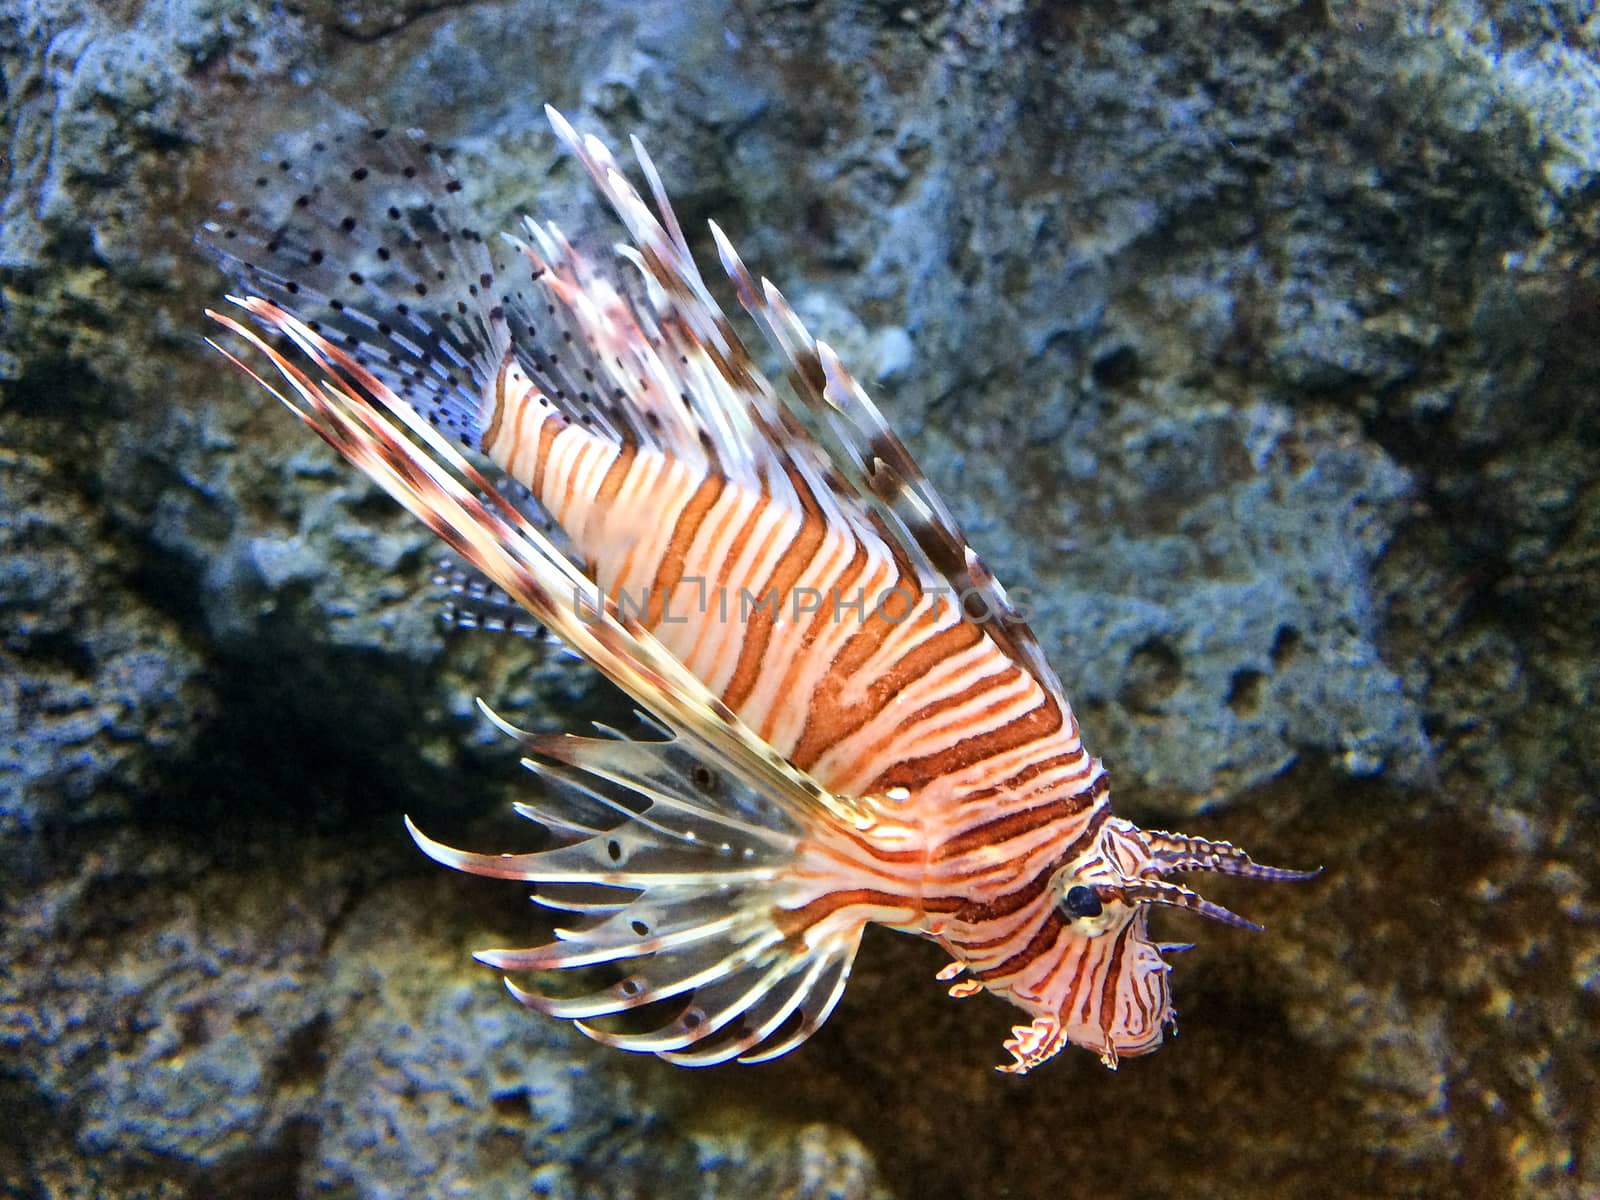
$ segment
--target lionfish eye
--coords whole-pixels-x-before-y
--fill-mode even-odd
[[[1063,899],[1063,906],[1067,914],[1074,918],[1101,916],[1103,908],[1100,898],[1092,888],[1077,884],[1067,891]]]

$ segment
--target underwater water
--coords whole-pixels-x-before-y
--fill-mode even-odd
[[[336,2],[0,0],[5,185],[0,226],[0,1195],[23,1197],[1588,1197],[1600,1195],[1599,725],[1591,707],[1600,673],[1600,20],[1587,0],[1104,0]],[[1308,884],[1206,880],[1206,895],[1267,926],[1257,935],[1160,912],[1163,936],[1197,943],[1170,975],[1183,1035],[1111,1072],[1073,1048],[1020,1079],[994,1072],[1016,1011],[990,997],[946,999],[937,947],[870,928],[839,1009],[803,1047],[771,1064],[687,1070],[603,1047],[515,1003],[472,950],[533,944],[550,930],[516,884],[446,872],[417,852],[401,816],[454,845],[525,848],[511,805],[537,786],[473,703],[479,695],[524,728],[579,731],[630,706],[592,673],[527,640],[441,626],[433,538],[202,343],[226,282],[192,236],[278,149],[339,114],[425,129],[445,147],[487,229],[534,208],[607,241],[617,233],[542,116],[548,100],[583,127],[648,144],[710,276],[713,218],[865,383],[988,562],[1025,605],[1126,818],[1246,845],[1262,861],[1325,869]]]

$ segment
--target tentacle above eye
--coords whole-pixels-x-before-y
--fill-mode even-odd
[[[1159,830],[1148,830],[1143,833],[1156,871],[1161,874],[1191,871],[1206,871],[1266,881],[1306,881],[1321,874],[1322,867],[1307,871],[1280,868],[1256,863],[1246,852],[1225,841],[1213,841],[1206,838]]]
[[[1102,900],[1115,899],[1127,904],[1159,904],[1179,907],[1226,925],[1255,932],[1262,932],[1262,927],[1180,885],[1158,880],[1149,880],[1119,885],[1103,885],[1095,889]]]

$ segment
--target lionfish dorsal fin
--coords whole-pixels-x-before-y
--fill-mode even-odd
[[[827,344],[815,339],[776,286],[768,279],[754,280],[724,232],[713,222],[711,228],[723,267],[734,284],[738,300],[790,365],[789,380],[804,421],[794,422],[818,448],[842,492],[860,498],[876,518],[873,525],[937,584],[949,588],[1015,661],[1066,708],[1061,685],[1041,646],[1001,585],[969,543],[947,506],[872,400]]]
[[[450,628],[471,632],[503,633],[534,640],[544,640],[548,633],[508,595],[480,573],[448,555],[436,562],[431,581],[440,594],[439,615],[442,623]]]
[[[723,231],[712,222],[711,231],[723,266],[734,284],[739,302],[788,361],[795,405],[780,398],[758,368],[709,291],[693,259],[654,165],[635,138],[634,147],[656,204],[655,214],[629,183],[601,139],[581,135],[554,109],[546,108],[554,129],[583,164],[635,241],[634,259],[653,283],[650,294],[663,306],[662,330],[682,326],[709,360],[718,384],[691,394],[707,410],[704,425],[715,428],[719,412],[738,430],[741,449],[763,467],[774,462],[799,472],[831,516],[889,541],[903,560],[915,566],[925,587],[949,590],[1009,655],[1066,708],[1060,683],[1031,630],[960,530],[952,514],[868,395],[825,344],[815,340],[776,287],[764,279],[756,283]],[[782,478],[763,473],[766,483],[786,487]]]
[[[536,621],[510,596],[479,571],[456,556],[445,554],[437,559],[430,583],[438,590],[440,618],[444,625],[460,631],[510,635],[538,642],[552,652],[572,657],[570,649]],[[494,479],[499,492],[528,521],[538,527],[570,557],[575,553],[566,535],[525,486],[504,476]]]

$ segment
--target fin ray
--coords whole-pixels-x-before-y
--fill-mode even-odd
[[[919,569],[926,585],[947,587],[976,607],[990,637],[1066,709],[1063,690],[1037,639],[990,570],[972,548],[947,506],[867,393],[845,369],[829,346],[814,339],[775,285],[753,279],[720,227],[710,225],[720,259],[742,306],[791,366],[790,381],[799,409],[780,398],[760,371],[709,291],[687,247],[655,167],[635,139],[635,149],[657,207],[655,214],[622,174],[602,140],[578,134],[558,112],[546,106],[552,125],[585,168],[635,242],[638,260],[657,286],[650,293],[669,317],[686,325],[694,344],[708,353],[725,386],[685,393],[701,411],[705,426],[734,429],[745,454],[758,464],[777,463],[796,468],[821,499],[831,500],[832,516],[891,539]]]
[[[410,826],[423,852],[458,869],[533,882],[535,903],[554,885],[553,908],[567,908],[560,887],[578,884],[618,891],[616,905],[580,904],[594,919],[556,932],[555,941],[526,949],[480,950],[477,959],[502,971],[540,973],[610,966],[625,972],[619,980],[579,993],[507,980],[513,996],[530,1008],[573,1022],[590,1038],[618,1048],[657,1054],[685,1065],[710,1065],[755,1052],[776,1035],[790,1048],[819,1026],[836,1000],[860,936],[860,924],[833,927],[814,946],[781,930],[778,918],[788,897],[782,870],[796,858],[796,840],[784,812],[736,779],[695,762],[680,740],[655,741],[524,734],[499,720],[522,744],[549,785],[539,798],[518,805],[519,812],[547,827],[569,830],[584,824],[596,832],[577,841],[524,855],[473,855],[443,847]],[[619,1031],[594,1024],[682,998],[683,1007],[649,1030]],[[599,829],[601,812],[618,823]]]

